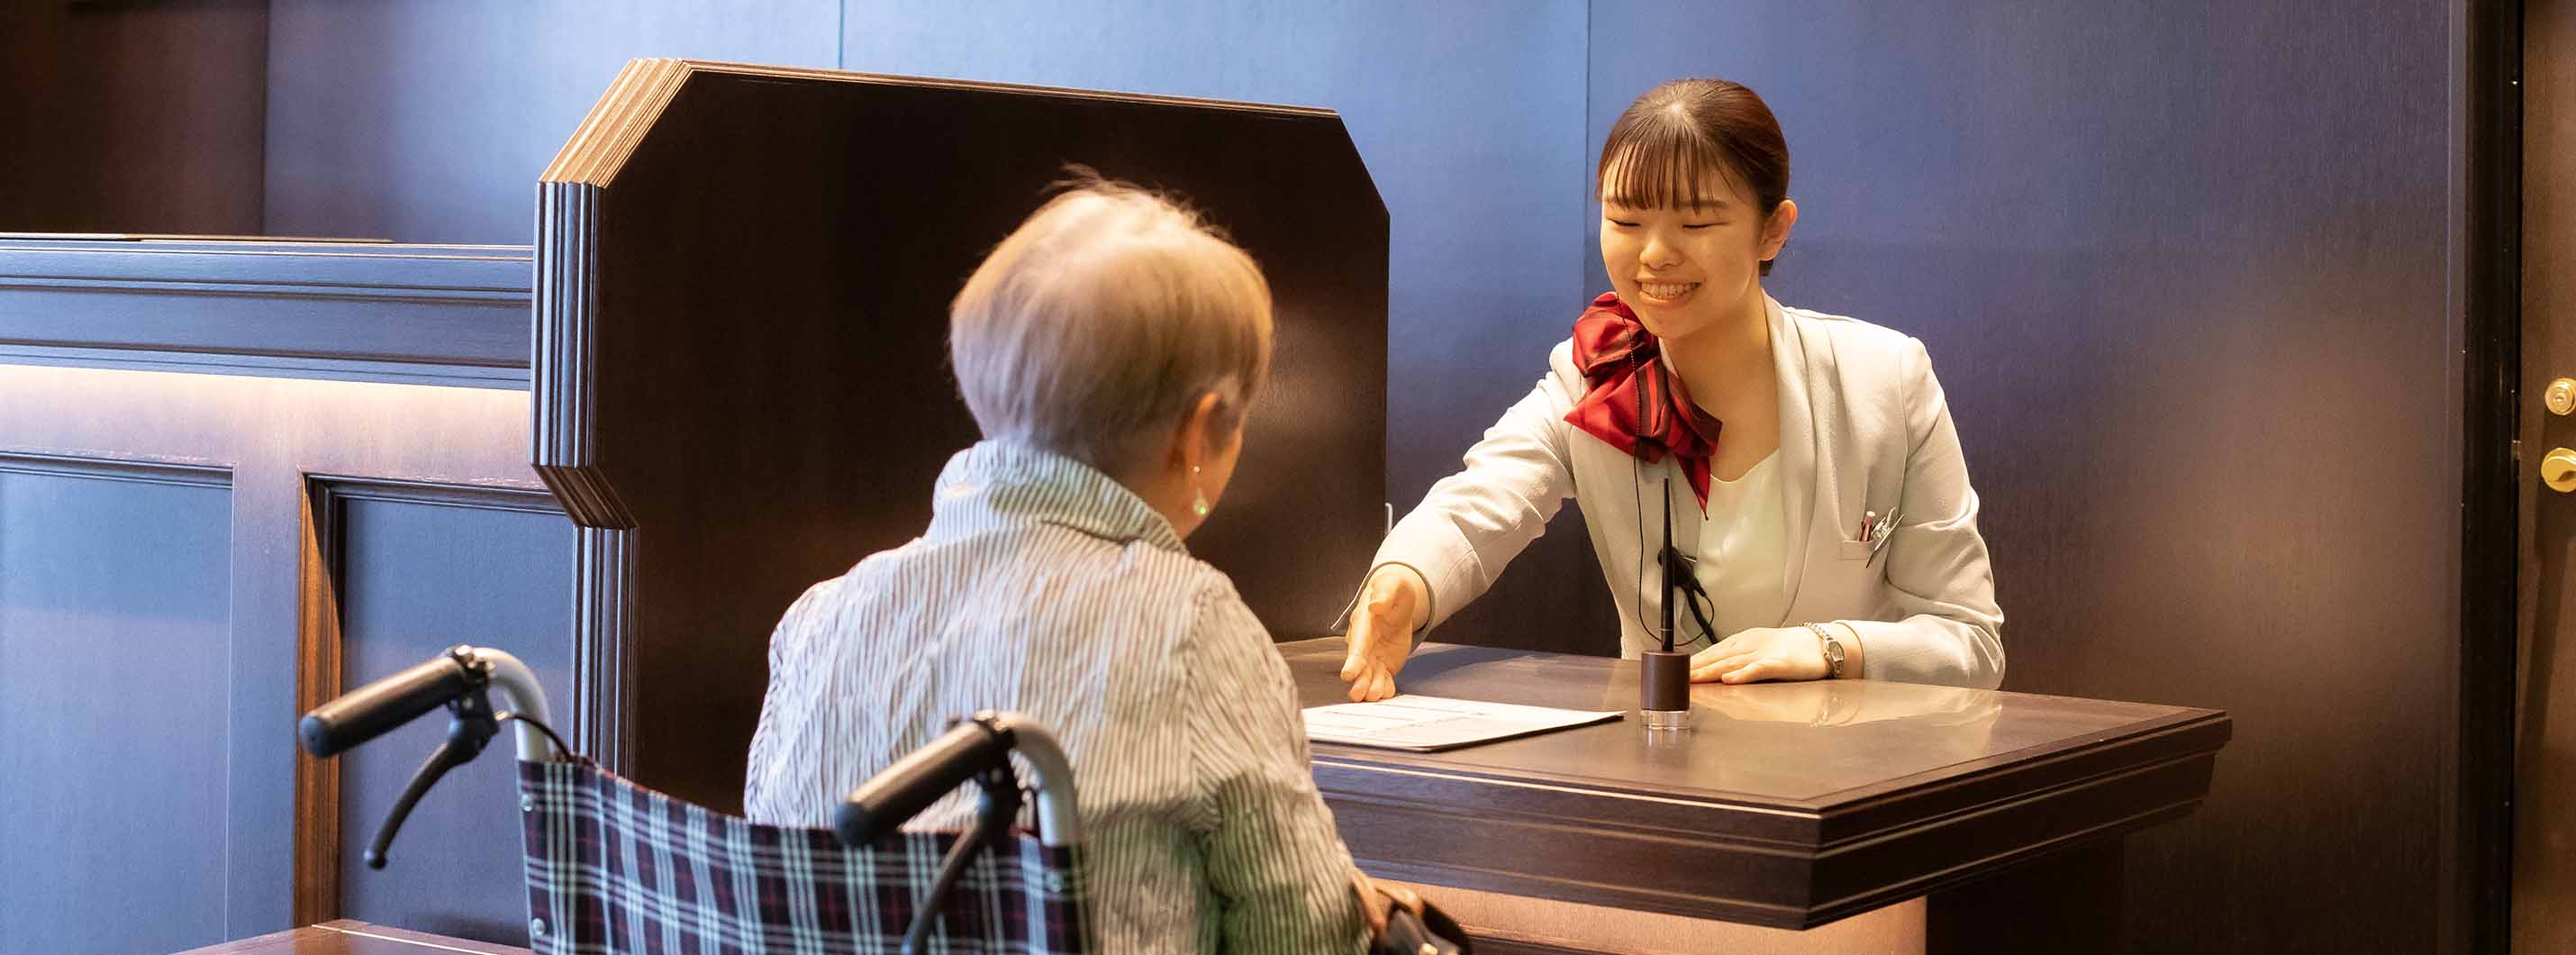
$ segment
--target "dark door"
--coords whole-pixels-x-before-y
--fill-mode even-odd
[[[2514,953],[2576,952],[2576,711],[2576,662],[2564,659],[2576,627],[2576,502],[2576,414],[2576,322],[2576,274],[2565,267],[2576,245],[2576,80],[2576,3],[2540,0],[2526,6],[2523,196],[2523,406],[2520,410],[2522,458],[2522,635],[2518,692],[2512,933]]]

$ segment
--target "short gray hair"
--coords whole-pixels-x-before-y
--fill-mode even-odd
[[[1266,376],[1273,334],[1271,293],[1256,263],[1192,211],[1163,196],[1076,170],[1078,177],[1000,243],[967,281],[951,305],[950,355],[962,396],[986,438],[1018,439],[1109,470],[1135,463],[1209,391],[1220,394],[1219,434],[1231,433]]]

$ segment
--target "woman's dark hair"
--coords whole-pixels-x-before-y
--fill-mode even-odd
[[[1595,199],[1616,171],[1623,190],[1620,199],[1641,208],[1676,208],[1701,203],[1703,183],[1713,169],[1726,182],[1741,184],[1753,197],[1757,213],[1766,220],[1786,197],[1790,156],[1776,118],[1756,93],[1739,83],[1718,79],[1690,78],[1668,82],[1645,92],[1618,117],[1605,139],[1596,173]],[[1764,261],[1759,272],[1767,277],[1773,263]]]

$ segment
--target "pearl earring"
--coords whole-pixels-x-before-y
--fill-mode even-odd
[[[1196,516],[1204,518],[1210,513],[1211,506],[1202,489],[1198,487],[1197,477],[1202,470],[1199,466],[1193,465],[1191,469],[1193,480],[1194,499],[1192,505],[1192,511]]]

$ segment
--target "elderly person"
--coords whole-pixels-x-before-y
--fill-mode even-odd
[[[1045,204],[991,253],[953,302],[950,347],[962,394],[986,439],[953,457],[938,480],[926,533],[809,589],[786,613],[772,638],[769,685],[750,753],[744,805],[754,820],[828,826],[838,797],[975,709],[1028,712],[1052,728],[1072,761],[1101,952],[1352,952],[1368,940],[1351,860],[1315,787],[1287,666],[1224,574],[1190,555],[1183,542],[1221,500],[1236,463],[1251,397],[1261,389],[1272,346],[1271,296],[1256,263],[1187,212],[1149,193],[1089,179]],[[931,807],[914,824],[955,827],[972,818],[971,800],[961,792]]]

